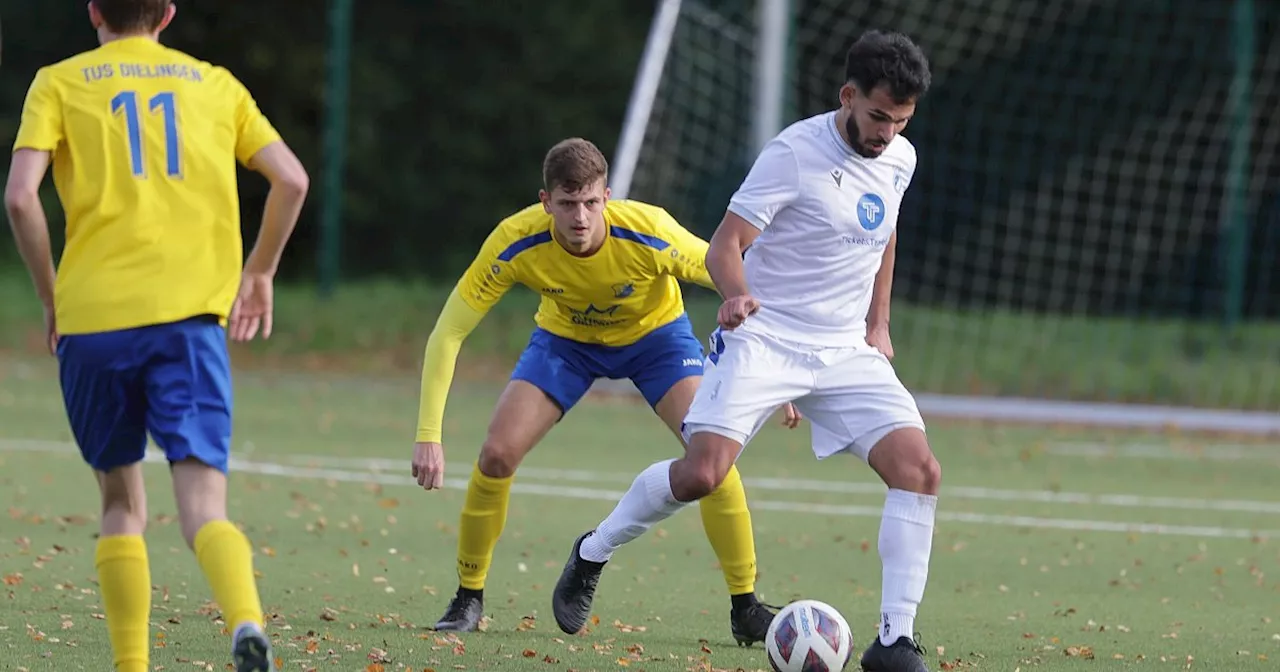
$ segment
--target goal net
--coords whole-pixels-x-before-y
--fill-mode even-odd
[[[1280,3],[1247,0],[1148,2],[1105,0],[792,0],[782,67],[783,125],[836,106],[846,48],[863,30],[902,30],[922,45],[932,64],[934,84],[905,133],[919,150],[919,167],[901,212],[892,323],[898,373],[916,393],[1114,403],[1143,403],[1259,411],[1280,409],[1280,118]],[[641,135],[632,165],[625,196],[663,205],[691,230],[709,237],[758,149],[753,124],[762,105],[757,54],[771,26],[761,26],[758,0],[683,0]]]

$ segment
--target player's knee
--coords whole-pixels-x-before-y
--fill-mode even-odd
[[[675,499],[682,502],[694,501],[709,495],[718,488],[726,476],[728,468],[713,460],[701,459],[691,459],[687,458],[674,462],[671,474],[671,484],[672,494]]]
[[[872,467],[877,471],[888,487],[923,494],[936,495],[940,488],[942,477],[941,467],[921,431],[907,430],[892,433],[874,447],[868,460]]]
[[[524,451],[508,442],[491,437],[483,443],[478,460],[479,469],[483,474],[492,478],[508,478],[514,475],[522,459]]]
[[[921,486],[919,492],[926,494],[936,495],[940,488],[942,477],[942,472],[940,464],[930,450],[915,466],[917,480]]]

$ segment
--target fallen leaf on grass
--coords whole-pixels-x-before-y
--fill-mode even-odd
[[[1091,647],[1085,646],[1082,647],[1071,646],[1064,648],[1064,654],[1068,657],[1078,657],[1086,659],[1094,659],[1095,655]]]
[[[537,652],[532,649],[526,649],[522,652],[522,656],[528,658],[537,657]]]

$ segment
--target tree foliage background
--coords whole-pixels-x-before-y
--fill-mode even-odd
[[[586,136],[612,155],[654,6],[647,0],[571,3],[496,3],[441,0],[426,2],[359,0],[355,10],[342,236],[342,263],[345,276],[391,275],[445,278],[459,271],[497,220],[537,199],[542,158],[548,146],[567,136]],[[179,2],[177,17],[162,37],[164,44],[228,68],[243,81],[313,175],[313,190],[281,272],[294,278],[312,276],[315,267],[328,43],[327,1],[273,0],[266,2]],[[12,143],[27,88],[37,68],[98,45],[83,2],[56,0],[4,0],[3,55],[0,76],[0,139]],[[253,236],[266,191],[266,182],[247,172],[240,176],[246,235]],[[57,211],[50,186],[49,212]]]

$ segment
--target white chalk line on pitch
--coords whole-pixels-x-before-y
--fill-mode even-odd
[[[1270,514],[1280,514],[1280,502],[1144,496],[1125,494],[1100,494],[1038,490],[1022,490],[944,485],[941,495],[947,498],[1080,505],[1108,507],[1194,510]],[[881,484],[808,479],[770,478],[743,476],[743,482],[748,488],[775,491],[800,491],[845,494],[883,495],[886,487]],[[296,455],[272,457],[274,461],[300,466],[341,468],[358,468],[369,471],[399,472],[408,470],[408,459],[372,458],[352,458]],[[636,473],[607,472],[521,467],[517,478],[562,482],[631,484]]]
[[[1273,444],[1214,444],[1178,449],[1162,444],[1145,444],[1141,443],[1111,444],[1096,442],[1051,443],[1046,450],[1053,455],[1071,457],[1125,458],[1175,461],[1210,461],[1233,462],[1256,461],[1280,464],[1280,446]]]
[[[953,522],[996,526],[1081,531],[1131,533],[1202,538],[1267,539],[1280,537],[1280,530],[1255,530],[1240,528],[1070,519],[939,511],[936,518],[940,522]],[[369,470],[360,471],[241,459],[231,461],[234,472],[299,479],[419,487],[412,478]],[[796,513],[879,518],[882,514],[881,506],[859,506],[753,499],[749,502],[752,509]],[[624,491],[569,486],[563,483],[575,481],[564,479],[558,484],[514,483],[511,491],[522,494],[615,502],[623,496]],[[75,447],[61,442],[0,440],[0,451],[74,454]],[[314,460],[362,462],[394,462],[399,470],[404,468],[404,461],[310,456]],[[467,479],[445,479],[444,487],[464,491],[468,484]],[[148,451],[146,462],[164,463],[163,456],[155,451]],[[553,470],[541,470],[556,473],[570,473],[584,476],[593,472],[560,472]],[[1269,505],[1269,502],[1243,502],[1248,504]],[[521,469],[520,474],[526,476],[531,469]],[[1216,502],[1221,500],[1172,500]],[[291,456],[296,461],[309,456]],[[876,486],[880,493],[884,486]]]

